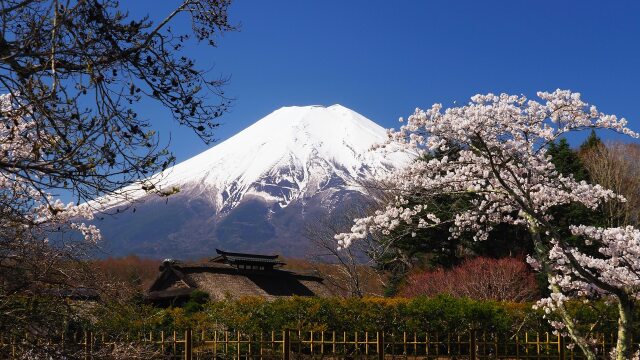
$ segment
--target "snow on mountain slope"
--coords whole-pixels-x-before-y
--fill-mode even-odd
[[[155,176],[161,179],[158,185],[159,189],[179,188],[183,191],[195,192],[209,199],[218,211],[223,213],[234,208],[245,199],[258,197],[270,203],[277,203],[283,208],[295,200],[310,197],[322,191],[361,190],[360,181],[382,176],[393,168],[407,164],[414,156],[401,151],[380,150],[372,151],[371,147],[386,140],[386,130],[363,116],[341,105],[326,106],[296,106],[280,108],[222,143]],[[140,190],[133,197],[141,197],[146,194]]]
[[[305,235],[308,228],[317,224],[319,220],[341,219],[347,211],[365,206],[371,201],[361,183],[388,174],[391,169],[406,165],[415,156],[399,150],[387,149],[371,150],[373,145],[384,142],[387,138],[385,129],[355,112],[339,105],[327,106],[286,107],[275,111],[224,142],[155,176],[157,186],[164,190],[178,187],[180,192],[167,198],[152,197],[140,189],[140,183],[125,189],[128,199],[125,203],[118,197],[98,200],[112,209],[139,197],[146,201],[136,203],[133,211],[109,211],[114,216],[99,216],[95,223],[102,231],[104,240],[103,250],[112,256],[133,254],[153,258],[200,258],[214,253],[216,248],[245,252],[276,253],[291,257],[307,256],[315,246]]]

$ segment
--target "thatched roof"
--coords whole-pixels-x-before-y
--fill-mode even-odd
[[[256,296],[272,299],[279,297],[298,296],[333,296],[331,292],[325,285],[322,278],[315,274],[305,274],[274,268],[285,264],[278,260],[278,255],[260,255],[223,252],[218,250],[219,256],[213,258],[209,261],[197,263],[187,263],[171,260],[165,260],[160,268],[160,274],[151,286],[147,294],[147,299],[153,301],[162,301],[173,300],[186,297],[193,291],[197,289],[208,293],[212,300],[235,299],[247,296]]]

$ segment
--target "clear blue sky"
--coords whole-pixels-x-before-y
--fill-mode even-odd
[[[410,115],[416,107],[426,108],[437,101],[450,106],[454,101],[465,102],[475,93],[498,92],[533,95],[539,90],[571,89],[582,93],[584,98],[604,111],[627,117],[635,130],[640,130],[640,1],[471,1],[289,0],[236,0],[230,11],[232,21],[240,26],[240,31],[225,34],[215,49],[203,45],[190,47],[185,53],[194,58],[201,68],[212,68],[211,76],[227,75],[231,77],[226,93],[236,99],[232,111],[224,116],[217,137],[222,141],[281,106],[340,103],[387,127],[398,127],[397,117]],[[171,123],[167,113],[150,106],[139,111],[155,123],[164,139],[172,132],[172,149],[179,162],[208,148],[194,134]],[[176,2],[165,0],[121,1],[135,15],[148,13],[154,19],[166,14]],[[181,18],[173,27],[187,29],[189,24]]]

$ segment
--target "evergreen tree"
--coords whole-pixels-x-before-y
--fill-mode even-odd
[[[566,138],[561,138],[558,143],[550,143],[548,153],[552,158],[552,162],[556,167],[559,172],[566,176],[573,175],[576,180],[589,182],[590,178],[587,170],[580,156],[578,151],[572,150]],[[565,229],[564,233],[567,237],[571,237],[567,228],[569,224],[601,225],[605,224],[602,213],[594,210],[589,209],[582,205],[573,204],[568,206],[562,206],[557,208],[552,211],[556,223],[559,229]],[[592,129],[590,136],[579,146],[580,152],[588,150],[603,144]]]
[[[561,138],[558,143],[553,142],[549,145],[547,153],[552,157],[552,162],[560,173],[566,176],[567,175],[572,174],[577,181],[588,180],[588,174],[577,152],[572,150],[566,138]],[[580,146],[585,146],[586,142]]]
[[[592,149],[602,146],[604,146],[603,142],[601,140],[596,134],[595,130],[592,129],[592,130],[588,138],[580,145],[579,149],[579,153],[581,154]]]

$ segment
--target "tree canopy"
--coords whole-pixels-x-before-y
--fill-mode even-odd
[[[355,220],[350,232],[335,235],[341,246],[347,246],[374,233],[390,234],[399,229],[413,237],[422,231],[447,224],[451,239],[469,232],[475,241],[486,241],[497,224],[506,224],[526,227],[531,237],[535,249],[529,258],[530,264],[547,276],[551,293],[549,297],[540,301],[540,305],[560,315],[559,329],[567,332],[590,359],[596,358],[587,338],[578,331],[564,306],[564,301],[571,296],[588,297],[609,296],[620,304],[620,324],[616,352],[619,359],[627,358],[630,353],[629,319],[636,295],[640,293],[640,281],[635,274],[640,266],[632,256],[621,262],[621,253],[636,254],[635,242],[640,242],[640,237],[634,228],[603,229],[583,224],[570,224],[563,229],[582,240],[585,246],[594,245],[597,252],[584,252],[566,237],[554,221],[554,208],[576,205],[593,210],[610,201],[623,200],[622,196],[597,184],[592,184],[557,169],[549,153],[549,145],[571,132],[598,128],[609,129],[638,139],[638,134],[627,127],[627,121],[614,115],[602,113],[596,107],[583,101],[580,94],[564,90],[536,94],[541,101],[505,94],[475,95],[468,105],[444,109],[440,103],[425,111],[417,110],[399,131],[391,132],[389,141],[423,153],[445,151],[453,145],[461,149],[455,157],[430,158],[426,156],[394,174],[387,180],[398,194],[372,215]],[[442,218],[432,204],[434,197],[453,196],[469,196],[468,205],[459,209],[450,217]],[[622,274],[618,277],[608,276],[613,273]]]

